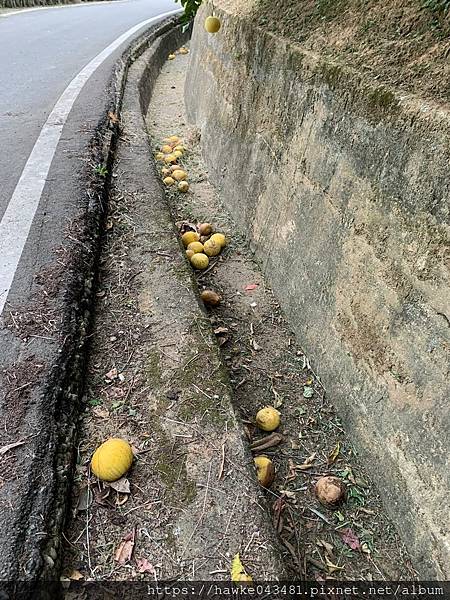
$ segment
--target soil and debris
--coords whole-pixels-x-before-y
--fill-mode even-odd
[[[393,525],[388,518],[379,494],[360,464],[350,436],[345,432],[320,380],[286,322],[271,289],[267,286],[244,239],[240,236],[208,178],[200,154],[200,133],[186,124],[183,101],[187,56],[179,56],[165,65],[158,81],[147,117],[147,125],[155,153],[159,151],[161,140],[176,133],[183,141],[188,151],[180,160],[188,176],[190,191],[184,195],[169,186],[167,193],[177,226],[182,227],[185,222],[212,222],[217,230],[225,232],[231,241],[224,251],[207,270],[196,274],[199,290],[210,289],[219,293],[223,300],[217,307],[209,308],[209,317],[229,373],[234,395],[233,402],[244,423],[249,445],[255,455],[264,454],[272,459],[276,468],[276,481],[266,495],[275,528],[283,545],[283,558],[293,576],[316,580],[332,579],[345,580],[415,579],[416,573]],[[314,494],[314,485],[320,477],[328,474],[339,477],[345,483],[347,500],[335,510],[329,510],[320,504]],[[257,410],[267,405],[275,406],[281,412],[281,425],[277,432],[269,434],[259,431],[254,424]]]
[[[260,27],[300,44],[305,49],[319,52],[323,56],[327,56],[336,63],[346,65],[380,82],[395,86],[396,88],[446,103],[450,101],[450,37],[450,12],[446,3],[439,0],[392,0],[385,2],[370,0],[363,3],[358,0],[306,0],[300,3],[296,0],[281,0],[277,2],[275,11],[273,0],[259,0],[253,4],[253,18]]]

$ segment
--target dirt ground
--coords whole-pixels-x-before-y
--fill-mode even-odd
[[[371,77],[400,89],[443,103],[448,103],[450,99],[450,37],[450,13],[436,8],[444,2],[417,0],[370,0],[363,2],[357,0],[280,0],[275,11],[272,0],[259,0],[252,13],[258,25],[275,33],[299,43],[303,48],[319,52],[335,61],[352,67]]]
[[[255,426],[255,413],[265,405],[276,406],[281,413],[282,444],[262,450],[276,465],[276,480],[265,496],[271,508],[273,522],[284,548],[283,558],[293,576],[316,580],[332,579],[395,580],[416,578],[408,554],[384,509],[382,495],[374,487],[360,463],[349,432],[345,432],[320,381],[320,374],[314,373],[307,357],[291,332],[245,241],[238,235],[231,219],[210,182],[202,162],[200,150],[200,133],[186,124],[183,102],[183,90],[188,56],[179,56],[166,64],[157,84],[147,118],[147,124],[155,153],[165,137],[175,134],[181,137],[188,149],[181,161],[188,174],[190,189],[186,195],[168,188],[167,194],[172,206],[173,216],[178,226],[185,222],[211,222],[216,230],[225,232],[231,241],[222,255],[204,272],[197,276],[199,289],[215,289],[222,297],[221,305],[210,310],[210,322],[216,334],[224,362],[229,372],[234,396],[234,405],[244,423],[249,444],[256,445],[263,436]],[[320,504],[314,494],[314,483],[324,474],[338,475],[345,483],[348,500],[337,510],[331,511]]]

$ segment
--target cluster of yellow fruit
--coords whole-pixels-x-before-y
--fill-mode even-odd
[[[262,487],[268,488],[273,483],[275,476],[275,469],[271,460],[266,455],[262,455],[255,457],[254,461],[256,466],[258,480]],[[256,416],[256,425],[262,430],[268,432],[273,432],[280,426],[280,412],[273,407],[267,406],[260,410]]]
[[[163,162],[165,166],[161,170],[164,185],[169,186],[176,186],[180,192],[185,193],[189,190],[189,185],[187,181],[188,174],[178,162],[183,156],[186,150],[184,145],[178,136],[174,135],[164,140],[164,145],[161,146],[160,151],[155,154],[155,159],[160,162]]]
[[[219,255],[223,248],[226,246],[227,242],[225,235],[219,232],[213,233],[213,226],[209,223],[203,223],[197,226],[197,231],[190,230],[182,234],[181,239],[186,249],[186,254],[192,266],[196,269],[202,270],[208,267],[210,258]]]
[[[187,48],[183,46],[178,50],[168,55],[168,60],[173,60],[175,59],[177,54],[184,55],[188,54],[189,52],[188,48]]]

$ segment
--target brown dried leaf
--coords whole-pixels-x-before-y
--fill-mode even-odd
[[[156,574],[156,571],[154,566],[145,558],[139,558],[135,560],[138,568],[138,572],[141,573],[150,573],[154,575]]]
[[[335,447],[332,452],[328,455],[328,460],[327,458],[328,465],[330,465],[334,463],[338,457],[340,452],[340,442],[338,441]]]
[[[295,468],[301,470],[306,470],[312,467],[317,454],[318,453],[314,453],[306,459],[304,463],[300,465],[296,465]]]
[[[103,419],[108,419],[110,415],[109,411],[105,409],[99,408],[101,407],[95,407],[92,412],[95,417]]]
[[[84,579],[84,575],[79,571],[77,570],[73,570],[68,576],[69,579],[71,580],[78,581],[82,579]]]
[[[228,328],[224,327],[219,327],[213,330],[216,335],[219,335],[223,333],[227,333],[229,330]]]
[[[113,381],[117,378],[118,374],[117,368],[113,367],[109,372],[105,374],[105,379],[112,381]]]
[[[328,571],[331,574],[335,573],[334,572],[343,570],[346,567],[342,566],[339,566],[335,564],[331,561],[329,559],[326,555],[325,557],[325,560]]]
[[[130,485],[129,480],[125,477],[123,477],[113,482],[109,482],[109,486],[116,491],[122,494],[130,494]]]
[[[126,535],[120,543],[116,551],[114,558],[120,564],[124,564],[131,560],[132,554],[134,549],[135,541],[135,530],[134,530]]]

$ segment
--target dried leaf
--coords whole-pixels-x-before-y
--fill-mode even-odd
[[[252,346],[255,351],[258,351],[262,349],[262,348],[253,338],[252,341]]]
[[[343,542],[353,550],[361,550],[361,544],[359,539],[355,533],[351,528],[346,528],[348,529],[341,530],[340,534],[341,532]]]
[[[71,580],[78,581],[82,579],[84,579],[84,575],[80,572],[77,570],[73,570],[68,576],[69,579]]]
[[[283,496],[284,496],[289,499],[295,500],[296,496],[295,493],[289,490],[280,490],[280,494]]]
[[[108,484],[111,488],[120,493],[125,494],[130,494],[130,485],[129,480],[125,477],[123,477],[115,481]]]
[[[101,407],[95,407],[92,412],[95,417],[105,419],[109,418],[110,414],[108,410],[100,408]]]
[[[128,500],[129,499],[129,495],[125,494],[117,494],[116,500],[115,503],[116,506],[121,506],[125,504]]]
[[[121,542],[118,547],[115,554],[114,559],[121,564],[125,564],[126,562],[131,560],[132,555],[135,543],[135,530],[126,535]]]
[[[111,111],[108,112],[108,117],[110,121],[114,124],[116,124],[119,122],[119,118],[118,118],[117,114]]]
[[[139,558],[135,560],[138,568],[138,572],[141,573],[150,573],[154,575],[156,574],[156,571],[154,566],[145,558]]]
[[[93,501],[93,496],[92,492],[90,488],[86,486],[81,490],[78,501],[77,508],[78,511],[86,511],[91,505]]]
[[[306,398],[311,398],[313,395],[314,391],[312,387],[306,386],[305,385],[303,392],[303,396]]]
[[[333,545],[325,541],[325,540],[322,539],[317,542],[317,545],[323,547],[325,550],[326,554],[328,554],[331,558],[333,553],[334,548]]]
[[[314,453],[306,459],[304,463],[300,465],[296,465],[295,468],[301,470],[306,470],[312,467],[317,454],[318,453]]]
[[[245,569],[240,559],[239,553],[234,556],[232,563],[231,572],[231,580],[234,582],[252,582],[252,577],[246,573]]]
[[[113,381],[117,378],[118,374],[117,368],[114,367],[105,375],[105,379],[112,381]]]
[[[224,327],[219,327],[213,330],[216,335],[219,335],[223,333],[227,333],[229,330],[228,328]]]
[[[255,290],[258,286],[258,284],[254,283],[255,284],[250,284],[244,287],[245,291],[250,291]]]
[[[331,574],[337,571],[340,571],[344,569],[344,566],[339,566],[335,564],[331,561],[329,559],[326,555],[325,557],[325,562],[328,569],[328,572]]]
[[[335,447],[332,452],[328,455],[328,465],[330,465],[334,463],[339,455],[340,451],[340,442],[338,441]]]
[[[282,406],[283,404],[283,399],[281,395],[273,388],[272,387],[272,391],[274,395],[274,400],[273,404],[274,408],[278,408]]]

